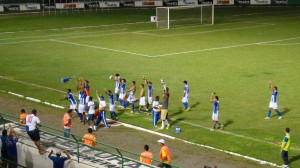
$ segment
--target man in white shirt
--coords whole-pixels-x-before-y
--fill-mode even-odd
[[[106,109],[106,103],[104,99],[104,96],[100,95],[99,97],[98,90],[96,90],[96,94],[98,98],[99,102],[99,111],[100,111],[98,115],[97,119],[94,125],[94,130],[96,130],[99,125],[101,121],[103,121],[105,128],[109,128],[111,126],[109,126],[107,121],[106,118],[106,112],[105,107]]]
[[[40,154],[41,155],[45,154],[46,152],[41,146],[40,137],[38,127],[37,129],[36,125],[40,124],[40,120],[39,119],[36,115],[37,115],[37,113],[36,109],[33,109],[31,114],[26,117],[26,129],[27,133],[29,136],[34,142],[37,147]]]

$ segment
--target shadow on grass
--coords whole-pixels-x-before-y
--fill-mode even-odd
[[[292,110],[288,108],[284,108],[282,112],[280,112],[284,115]]]
[[[226,120],[226,123],[225,121],[223,125],[225,126],[223,127],[227,127],[233,123],[233,121],[231,120]]]
[[[291,111],[292,110],[288,108],[284,108],[281,112],[282,115],[284,115]],[[276,111],[272,110],[272,112],[273,112],[277,115],[273,115],[269,118],[272,118],[278,116]]]
[[[175,125],[179,122],[184,120],[184,118],[179,118],[175,120],[173,120],[169,123],[172,125]]]
[[[191,108],[192,109],[198,106],[199,104],[200,106],[200,102],[196,102],[196,103],[190,106]]]
[[[179,108],[180,109],[176,112],[174,113],[170,112],[172,113],[168,112],[169,115],[167,116],[172,117],[173,117],[178,115],[182,113],[183,111],[183,110]]]
[[[293,156],[289,161],[290,163],[300,160],[300,155],[295,155],[297,156]]]

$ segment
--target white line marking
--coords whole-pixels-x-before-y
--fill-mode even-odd
[[[127,54],[140,56],[147,57],[151,57],[151,56],[143,54],[136,53],[127,51],[120,50],[108,48],[98,46],[94,46],[90,45],[77,43],[62,41],[54,39],[50,39],[50,41],[62,43],[74,45],[79,46],[87,47],[91,48],[95,48],[99,49],[112,51],[121,53],[125,53]]]
[[[225,150],[224,150],[210,146],[196,143],[192,142],[179,138],[178,138],[165,134],[150,130],[144,128],[121,122],[117,121],[117,123],[129,128],[134,129],[141,131],[148,132],[148,133],[164,137],[174,140],[182,141],[182,142],[193,145],[206,148],[211,150],[215,150],[217,151],[226,153],[234,156],[243,157],[243,158],[257,162],[261,164],[267,164],[276,167],[280,167],[280,166],[274,163],[266,161],[252,157],[244,155],[242,155],[238,153],[232,152]],[[57,105],[51,104],[47,102],[42,102],[42,103],[53,106],[53,107],[60,108],[64,109],[64,107]],[[34,101],[35,98],[31,98],[33,99],[27,99],[33,101]],[[20,94],[13,93],[13,95],[18,95]],[[109,121],[111,120],[109,119],[108,119]]]
[[[299,45],[300,43],[287,43],[285,44],[261,44],[259,45],[264,45],[277,46],[282,46],[295,45]]]
[[[6,77],[0,75],[0,78],[16,82],[28,85],[37,87],[49,90],[58,92],[62,93],[66,93],[66,91],[63,91],[56,89],[48,87],[35,84],[23,81],[13,79]]]
[[[298,39],[300,39],[300,37],[295,37],[291,38],[284,39],[269,41],[259,42],[251,43],[236,45],[220,47],[211,48],[196,50],[186,51],[174,53],[171,53],[158,55],[151,56],[154,57],[159,57],[168,56],[184,54],[200,52],[211,51],[224,49],[235,48],[249,46],[253,45],[257,45],[269,43],[273,43],[278,42],[291,40]]]
[[[224,29],[214,30],[204,31],[189,33],[176,34],[168,35],[160,35],[148,33],[139,32],[135,32],[135,34],[149,35],[154,36],[163,37],[180,36],[188,35],[203,34],[209,33],[220,32],[228,31],[239,30],[248,29],[260,27],[271,26],[277,25],[275,24],[266,24],[264,25],[253,26],[245,27],[234,28]]]
[[[1,44],[4,45],[9,44],[7,45],[12,44],[25,43],[29,43],[36,42],[49,41],[47,40],[31,40],[27,41],[18,41],[14,42],[0,43],[1,46]]]
[[[8,38],[0,39],[0,41],[7,40],[11,40],[26,39],[34,38],[38,37],[36,38],[42,37],[40,38],[47,37],[53,37],[60,36],[71,35],[75,34],[76,35],[85,34],[89,34],[101,32],[106,33],[106,32],[121,31],[125,30],[128,28],[124,28],[122,29],[107,30],[97,31],[81,32],[80,32],[64,33],[51,35],[37,36],[22,37],[12,38]]]

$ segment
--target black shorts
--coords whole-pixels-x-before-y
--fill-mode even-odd
[[[37,129],[33,129],[35,130],[29,131],[27,133],[32,140],[35,141],[39,141],[40,139],[39,130]]]

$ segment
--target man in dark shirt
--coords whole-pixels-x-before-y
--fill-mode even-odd
[[[2,132],[1,141],[2,142],[1,153],[2,162],[1,167],[7,167],[7,158],[8,160],[7,151],[7,147],[6,143],[8,140],[7,134],[7,130],[3,130]]]
[[[69,154],[68,155],[67,151],[63,151],[63,153],[65,153],[67,157],[61,157],[61,152],[59,151],[56,152],[56,156],[50,156],[53,154],[53,150],[51,150],[50,154],[48,156],[49,159],[53,161],[53,168],[62,168],[64,167],[64,163],[65,161],[70,159],[71,158]]]
[[[17,168],[18,166],[17,148],[16,144],[17,144],[19,137],[18,133],[14,130],[12,126],[9,123],[9,129],[10,131],[8,136],[8,140],[6,141],[7,149],[8,161],[9,159],[8,166],[10,168]]]

